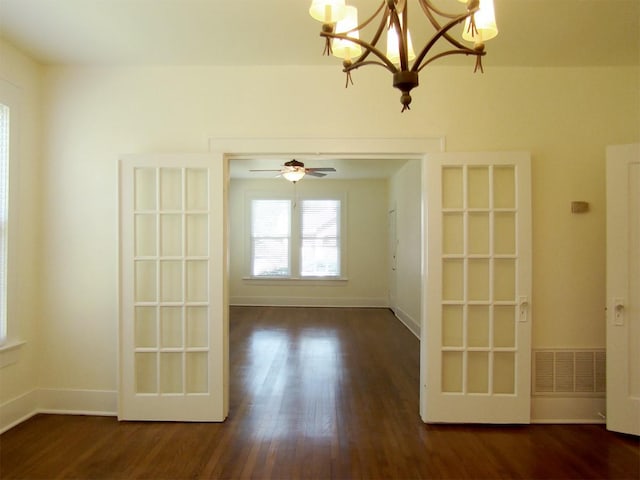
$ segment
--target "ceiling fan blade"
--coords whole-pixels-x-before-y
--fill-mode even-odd
[[[251,169],[250,172],[279,172],[282,170],[276,169]]]
[[[317,177],[323,177],[327,175],[328,174],[318,172],[311,170],[309,172],[309,169],[306,173],[307,175]]]
[[[332,167],[321,167],[319,168],[309,168],[305,169],[309,172],[309,171],[322,172],[336,172],[336,169]]]

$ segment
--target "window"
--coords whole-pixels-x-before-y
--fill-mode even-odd
[[[263,200],[257,199],[252,201],[251,208],[252,213],[251,218],[252,276],[290,276],[291,204],[290,200]]]
[[[301,205],[301,276],[340,276],[339,222],[340,208],[340,200],[302,200]]]
[[[8,106],[0,104],[0,345],[4,344],[7,339],[7,284],[8,234],[8,211],[9,177],[9,128],[10,110]]]
[[[257,277],[296,278],[340,277],[343,271],[342,266],[341,211],[344,202],[340,199],[303,199],[297,202],[291,199],[252,198],[250,204],[250,276]]]

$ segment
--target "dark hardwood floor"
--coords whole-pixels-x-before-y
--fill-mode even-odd
[[[419,378],[419,341],[385,309],[233,308],[231,312],[230,331],[231,380],[230,417],[222,424],[121,422],[109,417],[38,415],[0,436],[0,478],[39,478],[114,479],[135,478],[160,479],[207,478],[223,479],[281,479],[324,478],[355,479],[480,478],[640,478],[640,446],[638,438],[610,433],[602,425],[547,425],[513,426],[423,425],[418,414]]]

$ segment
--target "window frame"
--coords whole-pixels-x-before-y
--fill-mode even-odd
[[[342,192],[322,194],[314,193],[299,193],[293,194],[259,191],[250,191],[245,194],[245,249],[245,274],[242,280],[274,282],[317,282],[315,283],[342,281],[347,281],[347,227],[347,194]],[[289,276],[275,276],[253,275],[252,226],[252,200],[287,200],[291,202],[290,234],[289,239]],[[340,270],[339,275],[327,275],[319,276],[301,275],[302,235],[302,214],[299,204],[307,200],[331,200],[339,202],[338,245],[339,266]]]
[[[0,78],[0,104],[9,108],[9,150],[7,170],[7,215],[6,226],[7,232],[6,237],[5,288],[5,306],[4,325],[0,327],[4,329],[5,337],[0,336],[0,352],[4,352],[0,359],[0,367],[13,363],[16,359],[8,359],[4,353],[9,355],[13,349],[24,344],[19,335],[19,327],[16,323],[15,312],[17,306],[15,289],[16,265],[15,261],[18,257],[17,226],[19,204],[17,200],[18,189],[20,142],[19,128],[20,124],[20,88],[4,79]]]

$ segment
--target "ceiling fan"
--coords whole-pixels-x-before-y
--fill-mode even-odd
[[[293,160],[284,163],[281,169],[277,170],[263,169],[259,169],[249,170],[252,172],[278,172],[277,176],[281,176],[290,181],[295,183],[301,179],[306,175],[317,177],[323,177],[328,174],[323,172],[334,172],[337,170],[332,167],[306,168],[302,162],[293,159]]]

